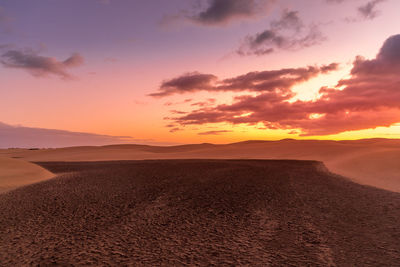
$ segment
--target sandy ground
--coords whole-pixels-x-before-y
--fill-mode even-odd
[[[28,186],[0,195],[0,266],[131,266],[269,266],[396,266],[400,261],[400,194],[357,184],[325,171],[321,163],[308,161],[254,161],[173,160],[168,161],[40,163],[60,177]]]
[[[42,181],[54,177],[55,175],[39,166],[35,164],[21,160],[15,159],[10,158],[0,157],[0,194],[5,192],[16,188],[22,186],[33,183]]]
[[[30,161],[95,161],[118,160],[165,159],[209,158],[214,159],[290,159],[323,161],[330,171],[350,178],[359,183],[370,185],[392,191],[400,192],[400,140],[382,139],[369,139],[353,141],[318,141],[314,140],[306,141],[293,140],[271,141],[252,141],[223,145],[206,144],[163,147],[136,145],[119,145],[99,147],[76,147],[56,149],[33,150],[18,149],[0,150],[0,156],[15,157]]]

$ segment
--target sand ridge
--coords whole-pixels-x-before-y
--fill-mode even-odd
[[[55,176],[54,174],[47,170],[35,164],[25,161],[19,159],[15,159],[3,157],[0,157],[0,194],[22,186],[33,183],[38,182],[49,179]]]
[[[400,139],[369,139],[349,141],[303,140],[287,139],[279,141],[249,141],[224,145],[200,144],[164,147],[141,145],[114,145],[98,147],[74,147],[55,149],[32,150],[18,149],[0,150],[0,155],[11,157],[20,157],[29,161],[97,161],[122,160],[169,159],[279,159],[312,160],[321,161],[333,172],[350,178],[359,183],[397,192],[400,192]]]

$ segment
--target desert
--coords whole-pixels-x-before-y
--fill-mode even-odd
[[[0,1],[0,267],[49,266],[292,266],[367,267],[400,266],[400,0],[394,0],[126,0],[40,0]]]
[[[273,160],[147,160],[142,161],[80,162],[42,162],[38,164],[59,176],[53,179],[30,185],[0,195],[0,256],[3,266],[20,266],[24,265],[57,266],[155,266],[214,265],[223,266],[240,265],[263,266],[394,266],[400,261],[400,228],[398,222],[400,206],[400,194],[357,184],[327,171],[321,162],[313,161]]]
[[[322,161],[331,172],[348,177],[359,183],[369,185],[396,192],[400,192],[400,140],[392,139],[377,138],[371,139],[340,141],[322,140],[300,140],[288,139],[276,141],[249,141],[227,144],[199,144],[172,146],[124,145],[91,146],[33,150],[25,149],[0,149],[0,156],[19,159],[32,162],[39,161],[99,161],[122,160],[169,159],[280,159],[311,160]]]
[[[93,147],[71,147],[55,149],[8,149],[0,151],[1,156],[0,233],[1,238],[0,257],[3,266],[36,265],[95,265],[99,266],[144,265],[179,265],[326,266],[392,266],[400,260],[398,219],[400,215],[399,173],[400,143],[396,140],[375,139],[350,141],[283,140],[279,141],[250,141],[224,145],[202,144],[176,146],[116,145]]]

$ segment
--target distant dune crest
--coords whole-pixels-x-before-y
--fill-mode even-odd
[[[400,139],[383,139],[377,138],[350,141],[304,140],[285,139],[278,141],[248,141],[223,145],[205,144],[199,144],[172,146],[126,145],[112,145],[100,147],[73,147],[32,151],[23,149],[0,150],[0,154],[9,157],[17,157],[30,161],[97,161],[120,160],[165,159],[280,159],[313,160],[322,161],[330,171],[350,178],[357,182],[393,191],[400,192]]]

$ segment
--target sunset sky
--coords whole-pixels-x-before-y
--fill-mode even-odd
[[[106,143],[123,142],[166,144],[211,142],[226,143],[253,139],[274,140],[287,138],[306,139],[321,139],[400,138],[400,1],[395,0],[109,0],[0,0],[0,138],[11,140],[9,145],[16,146],[15,136],[29,139],[31,132],[47,134],[47,141],[53,134],[66,135],[64,131],[47,131],[42,129],[66,130],[73,137],[85,135],[85,140],[99,138]],[[69,145],[55,142],[47,146]]]

